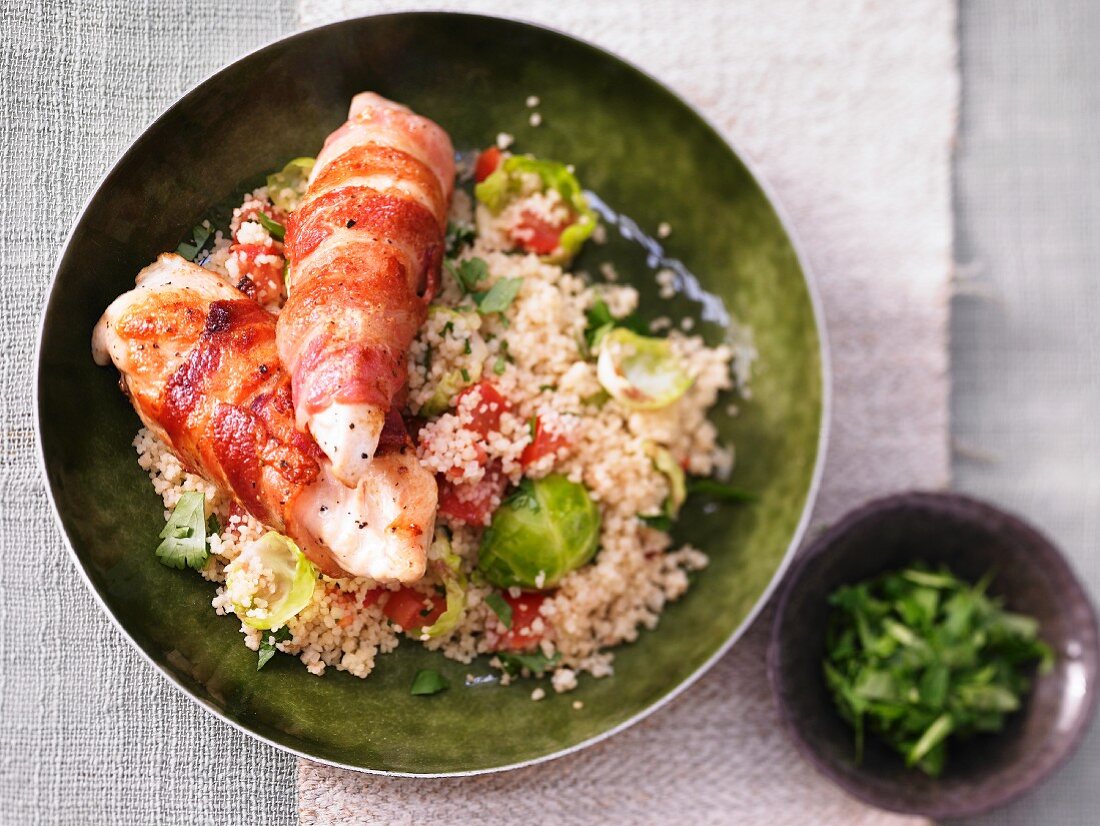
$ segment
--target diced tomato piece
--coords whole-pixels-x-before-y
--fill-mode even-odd
[[[406,586],[395,592],[388,592],[388,598],[382,610],[385,616],[404,630],[408,630],[432,625],[445,610],[445,600],[426,595]]]
[[[539,593],[523,593],[518,597],[512,597],[507,591],[501,594],[512,610],[512,627],[498,640],[497,649],[518,651],[533,648],[540,642],[543,634],[530,631],[532,624],[540,616],[539,612],[547,594]]]
[[[569,224],[553,224],[541,217],[529,211],[524,211],[512,232],[512,238],[524,250],[540,255],[547,255],[554,252],[558,248],[562,232]]]
[[[384,593],[388,593],[383,589],[377,587],[366,592],[363,597],[361,603],[362,607],[366,608],[376,603]]]
[[[468,524],[479,525],[487,524],[493,511],[500,501],[509,483],[508,478],[502,473],[499,462],[494,462],[487,467],[484,475],[479,481],[472,483],[457,483],[443,476],[439,477],[439,512],[451,518]]]
[[[533,439],[522,451],[520,459],[522,466],[526,468],[545,456],[552,454],[562,448],[567,447],[572,443],[567,434],[549,430],[542,426],[540,419],[535,417],[535,434]]]
[[[502,157],[501,150],[495,146],[491,146],[480,153],[476,161],[475,168],[475,181],[480,184],[487,178],[499,167]]]
[[[472,421],[465,426],[469,429],[483,436],[487,436],[492,432],[499,431],[501,414],[511,411],[511,405],[504,396],[497,391],[493,383],[487,380],[482,380],[464,389],[456,398],[454,406],[459,407],[465,398],[476,393],[480,399],[472,411]]]
[[[279,304],[285,296],[283,270],[285,261],[282,255],[282,246],[278,244],[268,246],[261,244],[233,244],[230,248],[230,257],[235,260],[238,283],[238,288],[262,305]]]

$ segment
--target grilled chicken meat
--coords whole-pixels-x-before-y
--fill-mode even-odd
[[[329,136],[317,160],[307,192],[288,222],[285,243],[289,265],[290,296],[278,319],[278,352],[291,375],[298,427],[309,430],[331,462],[332,475],[354,488],[365,474],[378,445],[388,412],[407,381],[406,356],[438,283],[454,174],[453,148],[445,131],[433,122],[371,92],[355,96],[347,122]]]
[[[312,437],[296,428],[290,378],[278,360],[275,317],[215,275],[173,254],[165,254],[138,275],[136,288],[112,302],[93,332],[93,354],[98,365],[113,363],[121,371],[121,384],[142,420],[189,469],[229,492],[255,519],[292,537],[321,570],[330,576],[359,575],[382,581],[413,582],[423,576],[438,496],[434,477],[419,464],[399,415],[389,415],[382,429],[377,455],[352,489],[337,481],[331,465]]]

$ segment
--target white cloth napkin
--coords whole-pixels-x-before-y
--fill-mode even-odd
[[[646,68],[706,113],[748,156],[776,191],[803,243],[824,298],[834,373],[833,423],[825,483],[814,516],[818,526],[871,496],[910,487],[937,488],[949,479],[947,323],[952,234],[950,162],[957,117],[956,12],[953,0],[770,0],[699,0],[689,3],[672,0],[556,0],[552,2],[446,2],[441,8],[512,15],[578,34]],[[365,776],[299,761],[299,810],[303,824],[464,822],[487,817],[494,822],[657,823],[886,824],[905,820],[867,807],[838,791],[802,761],[781,731],[764,675],[763,651],[771,614],[766,611],[742,641],[709,674],[674,703],[635,727],[577,755],[520,771],[481,778],[418,780]],[[354,15],[442,6],[431,3],[384,0],[299,0],[301,27]]]

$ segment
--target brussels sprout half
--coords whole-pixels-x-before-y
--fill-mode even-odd
[[[627,407],[640,410],[652,410],[666,407],[680,398],[692,384],[692,379],[667,340],[639,335],[624,328],[616,328],[607,332],[599,342],[600,351],[597,362],[597,377],[600,383],[611,396]]]
[[[263,630],[279,628],[306,607],[312,597],[318,572],[291,539],[273,531],[269,531],[260,538],[248,544],[237,558],[226,567],[226,590],[236,614],[246,625]],[[261,607],[256,603],[262,599],[267,604]]]
[[[566,574],[588,563],[596,552],[599,537],[600,515],[586,488],[562,475],[551,475],[539,480],[525,479],[511,496],[494,512],[491,524],[485,532],[480,546],[478,568],[489,582],[500,588],[518,587],[540,590],[554,587]]]

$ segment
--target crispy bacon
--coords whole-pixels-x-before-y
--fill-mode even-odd
[[[93,351],[98,364],[114,363],[122,373],[122,382],[138,414],[188,468],[222,488],[259,521],[291,536],[323,571],[333,576],[364,575],[383,581],[414,581],[424,574],[426,548],[434,522],[437,493],[433,476],[420,466],[399,414],[388,417],[376,459],[356,489],[349,489],[334,479],[329,462],[311,436],[296,429],[290,379],[277,357],[275,317],[214,275],[169,253],[139,274],[137,288],[117,299],[105,313],[93,334]]]
[[[445,132],[435,123],[370,92],[355,97],[346,123],[328,137],[316,163],[307,193],[287,222],[286,253],[290,266],[290,296],[278,320],[278,351],[291,375],[298,427],[310,431],[331,461],[334,475],[352,488],[358,483],[374,455],[388,414],[406,381],[406,357],[439,280],[447,215],[454,177],[453,149]]]

